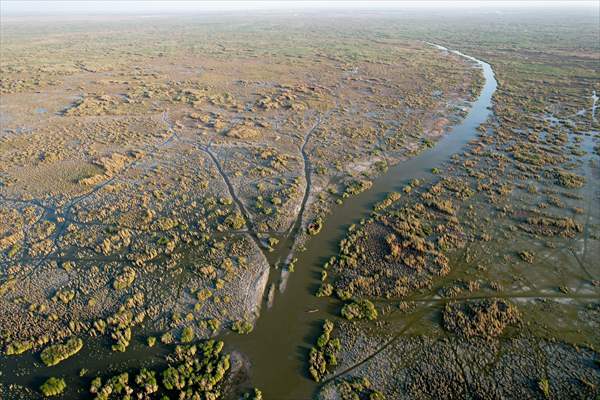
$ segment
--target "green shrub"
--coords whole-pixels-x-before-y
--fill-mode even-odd
[[[327,283],[322,283],[317,293],[316,294],[317,297],[328,297],[332,295],[333,291],[333,287],[331,284]]]
[[[337,365],[337,354],[341,347],[340,339],[331,339],[331,334],[334,328],[333,322],[325,319],[323,326],[323,332],[317,340],[316,346],[311,349],[309,355],[309,373],[314,380],[318,382],[329,372],[330,367]]]
[[[130,267],[126,267],[123,272],[123,273],[116,277],[113,283],[113,288],[116,290],[123,290],[129,287],[135,281],[136,273],[134,269]]]
[[[194,339],[195,335],[194,331],[192,327],[187,326],[182,330],[181,341],[182,343],[186,343],[190,342]]]
[[[162,374],[162,380],[164,387],[168,390],[179,390],[179,398],[196,398],[217,399],[214,394],[218,392],[219,388],[226,374],[230,367],[229,355],[221,353],[223,346],[223,342],[219,341],[209,340],[198,347],[195,345],[189,346],[178,346],[176,350],[176,359],[179,364],[170,365]]]
[[[337,388],[342,400],[368,399],[369,400],[385,400],[385,396],[380,392],[373,389],[370,381],[365,377],[355,377],[342,380],[337,384]]]
[[[257,388],[254,388],[251,392],[245,393],[243,397],[244,400],[263,400],[263,396],[261,391]]]
[[[247,334],[253,331],[253,326],[250,322],[242,320],[238,320],[233,323],[231,329],[235,332],[239,334]]]
[[[540,390],[543,394],[545,398],[550,398],[550,388],[549,381],[545,378],[538,381],[538,386]]]
[[[131,392],[132,389],[129,385],[129,376],[127,372],[125,372],[114,376],[107,380],[103,386],[101,379],[98,377],[91,382],[90,393],[96,394],[95,400],[107,400],[110,398],[120,398],[127,399],[130,397],[125,393]],[[125,397],[117,396],[120,394],[125,394]],[[113,397],[110,395],[116,395]]]
[[[311,235],[315,235],[318,234],[321,230],[323,226],[323,221],[321,217],[316,217],[307,227],[307,233]]]
[[[147,394],[155,393],[158,389],[158,386],[156,378],[156,372],[145,368],[143,368],[140,372],[135,379],[136,384],[143,388],[144,392]]]
[[[160,339],[163,344],[169,344],[173,342],[173,336],[171,332],[165,332],[161,337],[161,339]]]
[[[372,186],[372,182],[367,180],[355,180],[350,183],[349,183],[344,192],[342,195],[343,198],[347,198],[351,195],[356,195],[368,189]]]
[[[102,382],[100,377],[96,377],[91,381],[90,388],[90,393],[94,394],[98,393],[98,392],[102,386]]]
[[[21,354],[33,348],[34,343],[30,341],[16,341],[8,344],[6,350],[6,355],[16,355]]]
[[[63,344],[59,344],[51,345],[47,347],[42,351],[41,356],[42,360],[46,366],[53,366],[70,357],[80,351],[83,346],[83,341],[78,338],[70,338],[67,342]]]
[[[230,228],[235,230],[239,230],[243,228],[245,225],[245,220],[242,215],[238,213],[233,213],[235,214],[230,214],[225,220],[225,224]]]
[[[376,309],[372,302],[366,299],[361,299],[344,305],[341,311],[341,315],[345,318],[349,320],[358,319],[364,319],[373,320],[377,319],[378,314]]]
[[[40,391],[47,397],[59,395],[59,394],[63,393],[66,388],[66,384],[63,378],[59,378],[51,377],[44,382],[40,387]]]

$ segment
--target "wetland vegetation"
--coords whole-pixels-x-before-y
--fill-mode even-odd
[[[600,270],[596,261],[600,255],[600,124],[595,106],[600,88],[598,8],[595,15],[580,9],[504,10],[502,14],[445,12],[315,12],[169,16],[104,18],[5,18],[1,24],[0,72],[0,397],[9,399],[61,398],[132,399],[311,399],[596,398],[600,393]]]

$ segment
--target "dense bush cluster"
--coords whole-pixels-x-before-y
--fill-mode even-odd
[[[341,310],[341,315],[345,318],[349,320],[358,319],[364,319],[373,320],[377,319],[378,313],[373,303],[366,299],[359,300],[353,301],[344,305]]]
[[[164,387],[168,390],[178,391],[180,398],[197,398],[216,399],[221,396],[220,385],[230,367],[230,360],[228,354],[221,354],[223,346],[223,342],[219,341],[210,340],[201,345],[181,346],[177,346],[171,365],[162,373],[162,382]]]
[[[70,338],[67,342],[63,344],[59,344],[51,345],[45,348],[41,353],[41,358],[46,366],[53,366],[70,357],[80,351],[83,346],[83,341],[78,338]]]
[[[337,353],[340,351],[341,344],[338,338],[332,339],[331,334],[334,328],[333,322],[326,320],[323,325],[323,332],[317,340],[316,346],[311,349],[309,355],[309,373],[314,380],[318,382],[328,373],[330,368],[337,366]]]
[[[443,314],[443,320],[444,328],[451,332],[457,333],[466,337],[472,337],[477,336],[489,339],[499,336],[504,330],[506,326],[520,322],[520,314],[516,307],[504,300],[494,299],[485,299],[483,300],[476,300],[459,303],[453,303],[446,305]]]
[[[59,378],[51,377],[44,382],[40,387],[41,392],[47,397],[59,395],[59,394],[63,393],[66,388],[66,384],[63,378]]]
[[[96,400],[146,398],[151,394],[159,392],[167,393],[174,392],[179,399],[192,399],[215,400],[221,397],[221,385],[230,367],[229,354],[222,354],[223,342],[210,340],[201,344],[185,345],[176,346],[174,353],[167,356],[168,367],[160,373],[143,367],[131,382],[129,373],[124,372],[111,377],[104,381],[99,376],[92,380],[90,388],[90,393],[94,394]],[[262,397],[253,397],[259,399]],[[260,395],[260,391],[256,392]]]
[[[320,217],[316,217],[312,222],[308,224],[307,229],[307,233],[311,235],[315,235],[319,233],[321,230],[323,226],[323,219]]]
[[[253,326],[250,322],[242,320],[238,320],[233,323],[231,329],[235,332],[239,333],[240,334],[247,334],[253,331]]]
[[[385,400],[385,396],[380,392],[373,389],[370,381],[365,377],[360,378],[354,377],[355,378],[345,379],[337,384],[337,388],[342,400]]]
[[[129,373],[124,372],[108,379],[105,384],[102,384],[102,380],[98,377],[91,381],[90,393],[95,394],[94,400],[108,400],[113,395],[119,395],[112,398],[128,397],[134,391],[129,385]]]

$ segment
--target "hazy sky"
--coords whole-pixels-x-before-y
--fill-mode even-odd
[[[147,14],[189,12],[263,10],[289,10],[322,8],[355,9],[412,8],[431,8],[456,7],[477,9],[482,8],[529,7],[592,7],[597,8],[600,2],[596,0],[584,1],[554,1],[550,0],[530,1],[478,1],[474,0],[458,1],[401,1],[387,0],[333,1],[291,0],[269,1],[174,1],[159,0],[153,1],[141,1],[118,0],[112,1],[80,0],[58,1],[51,0],[41,1],[15,0],[0,0],[0,12],[3,16],[28,14],[43,15],[84,14]]]

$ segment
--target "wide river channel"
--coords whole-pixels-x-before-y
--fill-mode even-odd
[[[482,69],[485,80],[484,87],[465,118],[431,148],[414,157],[395,165],[375,180],[369,190],[345,200],[343,204],[335,208],[327,218],[324,226],[319,234],[307,242],[305,251],[297,254],[298,262],[288,281],[284,292],[278,294],[271,308],[264,307],[252,333],[247,335],[227,334],[225,340],[228,348],[239,351],[248,357],[251,364],[252,383],[261,390],[266,399],[289,400],[312,399],[319,385],[310,379],[307,368],[308,353],[320,331],[324,319],[334,320],[339,313],[340,302],[332,298],[318,298],[314,295],[319,287],[322,264],[338,252],[338,244],[344,237],[349,226],[369,216],[373,205],[384,198],[389,192],[398,191],[411,179],[429,177],[433,168],[441,166],[476,136],[478,127],[487,120],[491,113],[492,98],[497,86],[491,65],[472,57],[434,44],[427,43],[444,52],[452,52],[466,58]]]

